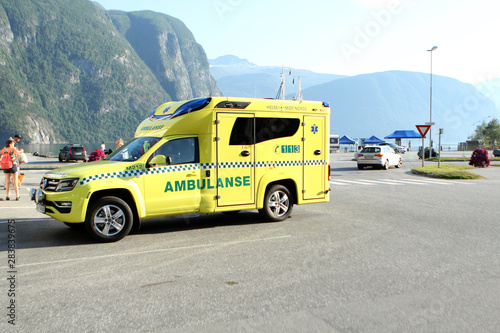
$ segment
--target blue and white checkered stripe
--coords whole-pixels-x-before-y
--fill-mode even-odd
[[[230,162],[212,163],[190,164],[167,166],[145,169],[141,169],[117,172],[105,173],[100,174],[87,177],[81,179],[78,185],[84,185],[92,181],[104,179],[117,178],[123,178],[138,177],[142,175],[153,174],[160,174],[184,171],[197,170],[204,170],[215,169],[217,166],[222,169],[234,168],[233,169],[239,168],[258,167],[294,167],[299,166],[326,165],[328,161],[322,160],[308,160],[306,161],[270,161],[248,162]]]
[[[105,173],[91,176],[87,177],[81,179],[78,185],[83,185],[89,182],[96,180],[114,178],[121,178],[134,177],[139,176],[145,173],[146,170],[142,169],[137,169],[139,170],[132,170],[119,172]]]

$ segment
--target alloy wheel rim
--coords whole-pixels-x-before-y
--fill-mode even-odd
[[[285,192],[281,191],[274,191],[276,192],[272,193],[269,199],[268,205],[271,212],[273,216],[278,217],[280,217],[284,215],[288,212],[289,208],[289,200],[288,196]]]
[[[125,214],[122,209],[117,206],[113,205],[106,205],[99,208],[99,209],[94,216],[93,222],[95,230],[100,234],[106,236],[114,236],[118,234],[124,227],[126,220]]]

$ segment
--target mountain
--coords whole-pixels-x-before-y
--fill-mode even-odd
[[[281,81],[281,77],[282,67],[274,66],[258,66],[245,59],[242,59],[232,55],[227,55],[209,60],[212,76],[217,80],[217,84],[223,95],[227,96],[250,97],[272,98],[276,97]],[[300,69],[296,69],[285,67],[284,69],[286,80],[286,94],[292,93],[294,95],[298,88],[298,77],[301,78],[302,89],[328,82],[345,76],[340,75],[316,73],[311,71]]]
[[[429,74],[403,71],[388,71],[339,79],[303,90],[303,98],[309,100],[329,101],[331,105],[331,132],[356,138],[374,135],[383,138],[396,130],[411,129],[415,130],[415,125],[425,124],[430,119],[430,103]],[[466,140],[474,131],[474,123],[492,115],[499,118],[500,112],[493,102],[473,86],[448,77],[433,75],[433,88],[432,121],[436,123],[433,127],[432,137],[436,144],[438,139],[436,132],[438,128],[443,128],[442,143],[456,143]]]
[[[500,78],[496,78],[498,79],[492,79],[481,82],[475,85],[476,88],[487,97],[491,99],[496,105],[499,110],[500,108]]]
[[[152,72],[163,88],[174,100],[184,100],[202,96],[216,95],[220,94],[214,79],[210,76],[209,64],[202,46],[195,42],[195,38],[182,21],[167,15],[150,11],[131,12],[113,11],[106,12],[111,18],[113,23],[121,34],[125,37]]]
[[[115,141],[119,137],[128,138],[132,137],[137,124],[144,119],[155,106],[172,99],[182,99],[219,93],[217,87],[209,71],[208,61],[203,50],[182,22],[167,15],[150,12],[106,12],[101,6],[86,0],[0,0],[0,124],[0,139],[4,140],[15,133],[21,133],[30,143]]]
[[[210,64],[213,66],[217,66],[222,68],[225,67],[239,67],[243,68],[248,67],[258,67],[258,66],[252,63],[251,63],[246,59],[242,59],[236,56],[232,55],[224,55],[224,56],[217,57],[219,58],[209,60]],[[220,77],[220,74],[219,76],[216,77]]]

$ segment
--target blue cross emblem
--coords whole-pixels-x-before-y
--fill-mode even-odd
[[[311,133],[312,131],[314,135],[315,134],[318,132],[318,127],[315,123],[311,128]]]

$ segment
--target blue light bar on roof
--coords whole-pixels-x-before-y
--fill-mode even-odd
[[[211,102],[211,98],[201,98],[199,99],[192,100],[187,102],[181,106],[172,114],[171,118],[174,118],[188,113],[202,109]]]
[[[154,114],[158,109],[153,110],[150,115],[150,119],[155,121],[162,120],[171,119],[188,113],[202,109],[211,102],[211,98],[202,98],[188,101],[179,107],[172,113],[165,114],[170,110],[170,105],[164,109],[162,114]]]

